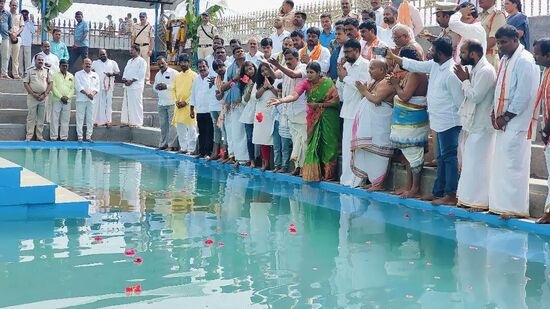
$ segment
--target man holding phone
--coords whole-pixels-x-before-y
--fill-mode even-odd
[[[362,47],[361,56],[369,61],[375,59],[382,59],[385,57],[387,50],[387,45],[383,42],[377,37],[377,26],[375,22],[371,20],[363,23],[359,26],[360,33],[362,38]]]

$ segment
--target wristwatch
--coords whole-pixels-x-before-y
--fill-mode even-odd
[[[506,115],[504,115],[503,118],[506,123],[507,123],[511,120],[510,116]]]

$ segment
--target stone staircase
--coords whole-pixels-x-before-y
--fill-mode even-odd
[[[19,215],[22,213],[37,212],[42,214],[59,215],[69,213],[72,215],[87,216],[90,202],[76,194],[10,161],[0,158],[0,213],[2,217],[9,217],[15,213]]]
[[[26,121],[27,110],[26,97],[27,95],[21,80],[2,80],[0,83],[0,123],[17,123],[24,124]],[[146,86],[144,93],[144,99],[143,103],[144,111],[144,126],[149,127],[159,127],[159,122],[157,110],[157,101],[156,97],[151,86]],[[123,98],[123,88],[121,84],[116,84],[113,96],[113,125],[119,125],[121,114]],[[73,99],[71,111],[71,115],[70,124],[75,124],[76,120],[75,116],[76,112],[75,104]]]

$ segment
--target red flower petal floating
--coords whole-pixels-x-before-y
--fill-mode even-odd
[[[224,245],[224,243],[222,242],[218,242],[218,247],[223,247]]]
[[[125,250],[124,254],[127,256],[134,256],[136,253],[137,252],[133,249],[127,249],[129,250]]]
[[[264,118],[263,113],[259,112],[256,114],[256,118],[259,123],[261,123],[262,122]]]
[[[103,241],[103,237],[99,236],[95,236],[94,239],[94,241],[99,243]]]
[[[133,287],[126,287],[125,290],[126,293],[129,294],[133,292]]]
[[[204,241],[205,245],[211,245],[215,242],[211,239],[208,239]]]
[[[247,237],[248,235],[248,233],[246,232],[241,232],[240,235],[242,237]]]
[[[295,234],[297,231],[295,227],[291,227],[290,226],[289,231],[291,234]]]
[[[143,261],[144,260],[140,257],[138,257],[134,259],[134,263],[139,264],[141,264]]]
[[[295,227],[295,224],[290,223],[292,224],[288,225],[291,227]]]
[[[133,293],[140,293],[142,292],[142,288],[141,285],[137,284],[139,285],[135,285],[132,289]]]

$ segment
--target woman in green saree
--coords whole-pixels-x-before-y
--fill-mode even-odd
[[[273,106],[283,103],[290,103],[296,101],[302,93],[306,92],[307,96],[307,139],[308,143],[302,176],[305,181],[311,181],[332,180],[336,178],[336,172],[339,140],[340,136],[339,99],[336,89],[332,80],[326,77],[322,77],[320,64],[315,61],[307,65],[307,78],[297,85],[294,93],[281,99],[272,99],[269,104]]]

